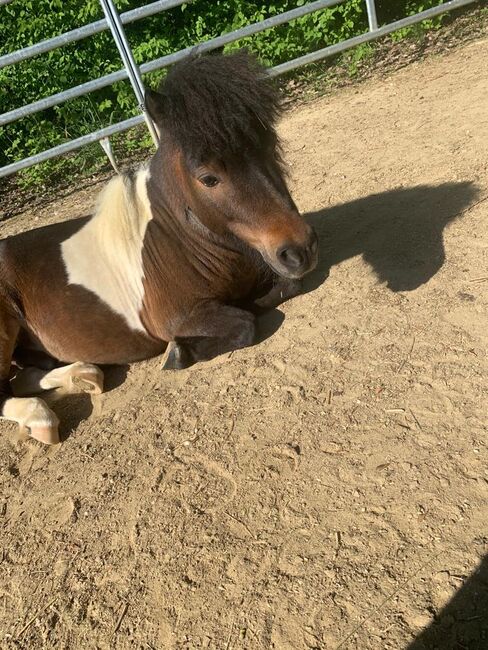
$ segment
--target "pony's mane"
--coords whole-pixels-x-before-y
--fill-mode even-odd
[[[163,96],[163,114],[164,126],[186,154],[202,160],[210,156],[225,160],[230,156],[242,155],[249,151],[274,156],[277,161],[281,161],[279,141],[275,129],[275,123],[281,111],[279,96],[269,76],[256,59],[245,51],[240,51],[234,54],[191,57],[173,66],[161,86],[160,92]]]

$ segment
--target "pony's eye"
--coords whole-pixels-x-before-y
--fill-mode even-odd
[[[199,178],[199,181],[204,185],[209,188],[214,187],[219,183],[219,180],[215,176],[208,174],[205,175]]]

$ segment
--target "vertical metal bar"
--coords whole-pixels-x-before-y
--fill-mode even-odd
[[[139,108],[143,115],[154,143],[158,147],[159,140],[157,132],[153,123],[146,110],[144,98],[145,91],[141,76],[123,28],[122,23],[112,0],[99,0],[102,8],[125,67],[138,102]]]
[[[366,0],[366,4],[368,17],[369,30],[374,31],[378,29],[378,24],[376,11],[375,0]]]

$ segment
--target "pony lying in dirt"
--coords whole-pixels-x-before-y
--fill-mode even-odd
[[[103,392],[103,373],[95,364],[126,364],[164,353],[170,342],[165,368],[180,368],[253,343],[255,334],[253,306],[272,307],[300,291],[300,278],[315,267],[317,260],[317,237],[301,217],[286,186],[275,123],[280,111],[278,98],[265,71],[248,55],[243,52],[228,56],[218,55],[190,59],[172,68],[159,92],[147,91],[146,106],[160,133],[160,145],[147,166],[135,172],[114,177],[102,192],[94,215],[40,228],[0,241],[0,409],[3,418],[14,420],[40,442],[59,443],[58,418],[42,399],[30,396],[58,387],[93,393]]]

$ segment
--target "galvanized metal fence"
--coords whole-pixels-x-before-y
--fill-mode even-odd
[[[204,53],[311,13],[343,3],[348,0],[317,0],[264,20],[168,55],[137,65],[124,30],[124,25],[186,3],[190,0],[159,0],[119,15],[112,0],[99,0],[105,15],[103,19],[0,57],[0,69],[101,32],[110,29],[124,66],[119,70],[69,89],[38,100],[0,115],[0,127],[20,119],[122,80],[129,79],[137,99],[140,115],[132,117],[0,168],[0,178],[31,166],[78,149],[93,142],[100,142],[115,167],[115,163],[109,141],[109,137],[137,126],[145,121],[153,139],[157,145],[157,133],[144,107],[144,87],[141,75],[166,67],[181,60],[191,53]],[[365,0],[369,29],[365,33],[275,66],[269,70],[270,75],[276,76],[388,34],[400,29],[474,2],[477,0],[449,0],[443,4],[426,10],[414,15],[382,26],[378,25],[375,0]],[[0,6],[8,4],[12,0],[0,0]]]

